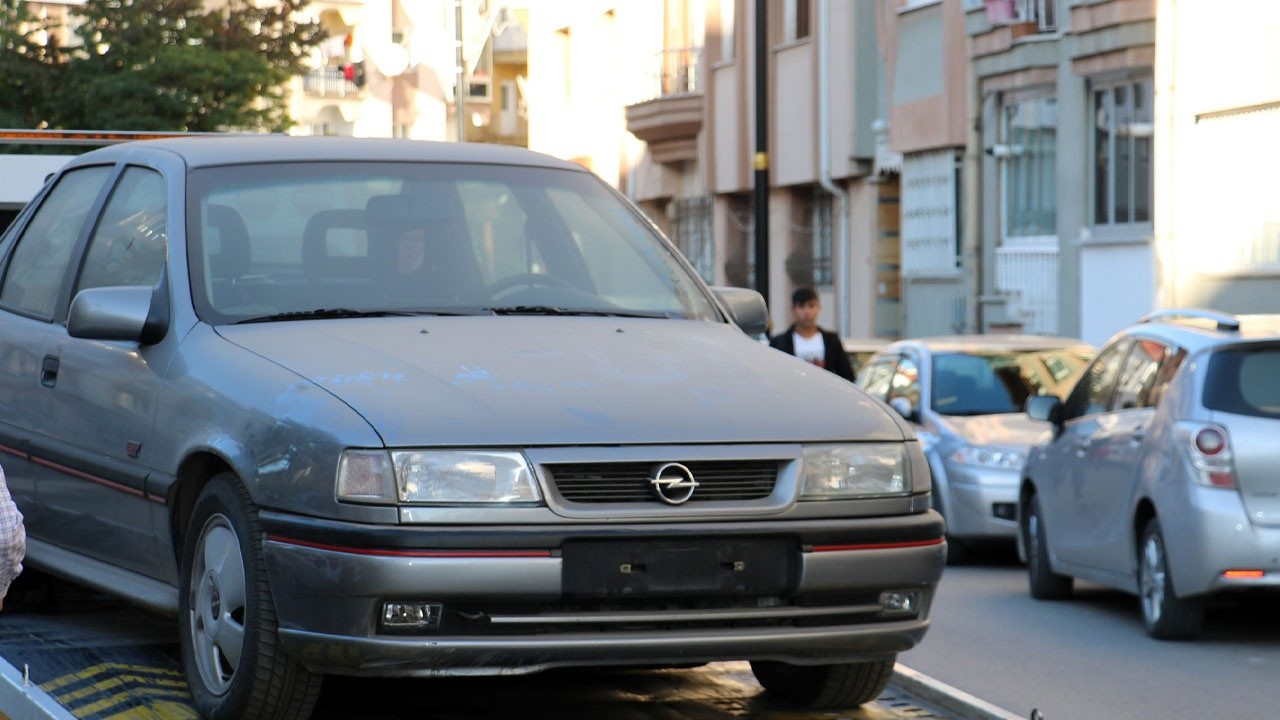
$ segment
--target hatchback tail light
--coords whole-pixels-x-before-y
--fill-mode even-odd
[[[1212,487],[1229,488],[1236,488],[1236,477],[1230,441],[1225,429],[1217,425],[1194,422],[1179,422],[1176,427],[1179,438],[1184,440],[1193,466],[1196,471],[1194,479],[1201,484]]]

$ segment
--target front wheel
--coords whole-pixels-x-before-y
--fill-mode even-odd
[[[277,645],[277,622],[262,551],[263,534],[256,510],[247,492],[233,474],[225,473],[214,477],[198,496],[187,529],[183,551],[179,615],[180,643],[186,677],[196,711],[209,720],[304,720],[311,715],[321,687],[322,676],[312,674],[282,652]]]
[[[1159,639],[1189,639],[1198,634],[1203,621],[1205,607],[1202,599],[1179,598],[1175,595],[1168,569],[1168,559],[1158,519],[1153,518],[1147,522],[1144,529],[1138,558],[1140,603],[1145,626],[1149,635]]]
[[[855,707],[879,698],[891,678],[895,659],[885,661],[809,666],[803,666],[771,661],[752,661],[751,667],[756,679],[767,692],[800,706],[812,709],[834,709]]]

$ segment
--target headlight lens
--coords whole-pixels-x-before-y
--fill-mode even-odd
[[[910,480],[907,467],[905,446],[901,443],[867,443],[863,444],[812,446],[804,448],[801,500],[824,500],[879,496],[904,495],[910,493]]]
[[[956,463],[988,468],[1017,470],[1021,468],[1025,460],[1025,455],[1022,451],[1000,448],[977,446],[964,446],[954,451],[949,458]]]
[[[345,452],[340,463],[337,483],[339,499],[360,502],[387,503],[535,503],[542,499],[530,465],[518,451],[462,450],[404,450],[391,452],[354,450]]]
[[[396,451],[392,453],[399,492],[399,499],[404,502],[453,503],[524,503],[540,501],[541,496],[529,466],[521,453],[512,451],[456,450],[424,450],[420,451]]]

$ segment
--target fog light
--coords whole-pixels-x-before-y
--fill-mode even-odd
[[[993,503],[992,507],[993,515],[997,518],[1005,520],[1011,520],[1015,519],[1015,503]]]
[[[915,591],[885,591],[880,594],[879,603],[884,614],[905,615],[912,615],[917,613],[919,601],[919,594]]]
[[[382,611],[382,625],[389,630],[409,631],[434,629],[438,628],[442,612],[442,605],[438,603],[398,602],[394,601],[384,603]]]

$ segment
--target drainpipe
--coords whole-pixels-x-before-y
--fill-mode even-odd
[[[838,210],[833,213],[837,231],[836,270],[835,284],[837,289],[836,322],[840,336],[845,337],[852,335],[849,309],[851,300],[850,275],[851,248],[849,222],[848,218],[850,201],[848,192],[833,182],[830,155],[831,120],[829,79],[830,75],[829,20],[830,0],[820,0],[817,13],[818,36],[817,52],[818,56],[819,154],[819,182],[826,191],[838,198]]]

